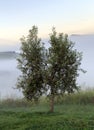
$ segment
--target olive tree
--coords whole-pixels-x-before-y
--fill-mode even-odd
[[[35,26],[34,25],[30,31],[29,29],[29,35],[26,37],[23,36],[21,39],[21,50],[20,55],[18,59],[18,67],[21,71],[22,73],[18,79],[17,88],[21,88],[24,95],[28,100],[38,100],[39,97],[43,94],[44,90],[44,77],[43,79],[44,75],[43,73],[44,65],[44,48],[42,42],[41,44],[41,39],[38,38],[38,28]]]
[[[80,53],[75,49],[74,48],[74,43],[68,39],[68,35],[61,33],[57,34],[57,33],[53,27],[52,32],[50,35],[50,39],[49,41],[50,47],[46,50],[40,39],[38,37],[38,30],[36,26],[33,26],[31,30],[29,31],[29,35],[26,37],[21,38],[21,50],[20,55],[18,59],[18,66],[22,73],[23,74],[19,77],[17,87],[22,89],[24,96],[29,100],[38,100],[40,96],[42,96],[45,92],[50,98],[50,111],[53,112],[54,110],[54,100],[56,95],[60,95],[66,93],[72,93],[79,89],[79,87],[76,81],[78,76],[79,76],[79,70],[83,71],[84,72],[80,67],[82,58],[82,53]]]
[[[73,93],[74,91],[79,89],[79,86],[78,86],[76,81],[78,76],[79,76],[79,70],[83,71],[80,67],[81,62],[82,58],[82,53],[77,52],[76,48],[75,50],[74,47],[74,43],[68,39],[68,35],[61,33],[57,34],[57,31],[56,33],[55,28],[53,28],[52,33],[51,35],[50,33],[50,39],[49,44],[50,42],[50,48],[48,50],[48,60],[47,77],[47,85],[49,86],[50,104],[50,111],[53,112],[54,108],[54,101],[55,95],[67,93]]]

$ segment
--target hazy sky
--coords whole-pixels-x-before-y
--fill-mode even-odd
[[[61,32],[71,34],[94,34],[94,0],[0,0],[0,51],[18,50],[19,46],[20,39],[24,34],[25,36],[28,34],[28,30],[34,25],[38,26],[39,30],[39,36],[43,38],[47,38],[49,33],[51,33],[51,29],[53,26],[56,27],[57,32]],[[82,66],[87,72],[84,76],[83,73],[80,77],[80,84],[85,83],[86,83],[86,85],[94,86],[94,78],[93,80],[94,74],[94,61],[91,56],[94,56],[94,50],[93,52],[94,44],[94,37],[88,36],[81,37],[77,36],[78,37],[73,37],[72,40],[76,42],[76,44],[78,50],[83,52],[83,57]],[[9,63],[3,63],[1,60],[1,67],[0,65],[1,70],[4,64],[5,68],[7,64],[9,68]],[[1,78],[0,83],[3,84],[3,79],[4,79],[1,73]],[[10,82],[11,77],[11,76],[7,75],[10,79],[6,79]],[[5,91],[7,91],[6,88]]]
[[[14,43],[18,42],[22,35],[27,35],[28,31],[33,25],[37,25],[39,29],[39,36],[43,37],[47,37],[48,35],[51,31],[52,26],[55,26],[57,31],[60,32],[69,33],[67,34],[80,33],[80,34],[87,33],[94,33],[94,0],[0,0],[0,45],[2,42],[2,38],[4,43]]]

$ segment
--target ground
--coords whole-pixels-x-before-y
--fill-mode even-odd
[[[30,107],[1,107],[0,110],[0,130],[93,130],[94,128],[94,107],[91,103],[91,105],[74,105],[71,104],[67,105],[56,105],[55,107],[55,111],[54,113],[50,113],[48,112],[49,106],[47,105],[37,105]]]

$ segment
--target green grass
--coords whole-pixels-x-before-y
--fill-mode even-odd
[[[20,107],[12,108],[10,107],[6,109],[7,108],[1,108],[0,111],[0,130],[93,130],[94,128],[94,106],[92,105],[56,105],[55,108],[55,112],[53,113],[46,112],[48,111],[48,106],[37,105],[37,106],[28,107],[26,108]]]
[[[56,104],[60,104],[58,103],[63,104],[75,104],[84,105],[88,104],[86,105],[90,104],[94,104],[94,89],[86,89],[88,90],[84,90],[77,93],[71,94],[70,95],[66,94],[62,97],[61,96],[57,96],[55,99]]]
[[[49,110],[49,101],[42,97],[39,103],[37,104],[32,103],[27,101],[23,99],[15,99],[9,98],[0,101],[0,130],[94,130],[94,90],[90,90],[88,91],[82,91],[78,93],[70,95],[65,95],[62,97],[56,97],[55,100],[55,109],[54,113],[50,113]]]

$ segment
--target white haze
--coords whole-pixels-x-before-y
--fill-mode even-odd
[[[94,57],[93,59],[94,53],[94,35],[74,35],[76,36],[71,36],[71,40],[75,42],[75,49],[76,47],[78,51],[83,52],[83,57],[81,67],[88,72],[84,73],[86,74],[80,73],[79,79],[78,77],[78,82],[81,86],[82,84],[83,89],[85,87],[94,87]]]
[[[18,91],[20,90],[15,89],[15,84],[16,86],[17,79],[20,73],[20,72],[17,68],[17,63],[16,59],[3,59],[5,60],[0,60],[0,94],[1,98],[4,97],[2,98],[10,97],[11,96],[15,98],[15,97],[20,96],[21,96],[21,92]]]
[[[79,85],[81,85],[83,89],[87,87],[93,87],[94,85],[94,79],[93,81],[94,75],[94,57],[93,59],[94,53],[94,35],[73,35],[69,37],[71,38],[70,39],[75,42],[75,47],[78,51],[83,52],[83,58],[82,62],[81,67],[87,71],[87,73],[86,74],[80,73],[80,75],[77,81]],[[15,58],[5,58],[5,57],[0,59],[0,97],[3,98],[11,96],[13,97],[18,96],[18,97],[22,96],[22,95],[21,91],[20,91],[16,89],[14,89],[15,87],[15,85],[17,81],[18,75],[19,77],[20,72],[17,68],[17,62]],[[0,51],[19,51],[19,46],[18,44],[10,45],[6,46],[4,43],[4,47],[2,44],[0,47]]]

